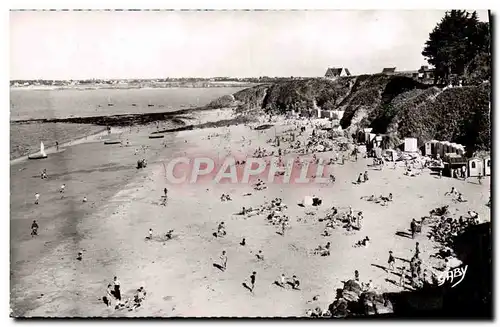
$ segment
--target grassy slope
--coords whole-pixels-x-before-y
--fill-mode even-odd
[[[431,139],[447,140],[463,144],[474,150],[480,148],[487,149],[491,146],[489,104],[490,84],[449,89],[444,91],[434,87],[428,87],[405,77],[376,74],[340,78],[335,81],[317,78],[261,85],[234,93],[235,103],[247,109],[259,109],[281,113],[292,110],[301,111],[315,110],[315,105],[323,109],[345,110],[345,114],[341,121],[341,126],[353,133],[359,128],[372,127],[376,133],[388,133],[396,139],[407,137],[417,137],[421,143]]]

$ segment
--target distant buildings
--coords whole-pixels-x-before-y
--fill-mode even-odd
[[[385,75],[389,75],[404,76],[412,78],[422,83],[432,83],[434,79],[434,70],[428,66],[422,66],[417,70],[401,71],[397,71],[395,67],[387,68],[383,68],[381,73]]]
[[[325,78],[330,79],[335,79],[339,77],[347,76],[351,76],[351,75],[350,71],[346,68],[338,68],[332,67],[334,68],[328,68],[325,74]]]

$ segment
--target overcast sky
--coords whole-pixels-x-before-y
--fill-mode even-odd
[[[170,77],[259,76],[323,76],[327,67],[348,67],[353,74],[380,72],[383,67],[395,67],[399,70],[413,70],[426,63],[421,53],[424,44],[433,28],[444,15],[444,11],[232,11],[92,12],[10,12],[10,79],[154,78]],[[480,20],[488,21],[487,11],[478,11]]]

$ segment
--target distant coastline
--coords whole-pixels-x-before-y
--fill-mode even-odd
[[[99,84],[61,85],[11,85],[9,88],[19,90],[68,90],[66,89],[75,90],[86,90],[109,89],[136,89],[159,88],[209,88],[232,87],[252,87],[258,84],[257,83],[239,82],[165,82],[161,83],[135,83]]]

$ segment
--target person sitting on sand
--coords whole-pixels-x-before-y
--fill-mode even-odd
[[[458,193],[458,197],[456,201],[459,202],[467,202],[467,200],[463,198],[462,193]]]
[[[111,307],[112,303],[111,302],[114,297],[113,294],[112,285],[110,284],[109,283],[106,290],[106,294],[107,295],[103,296],[103,302],[108,306],[106,307]]]
[[[226,235],[225,226],[225,225],[223,221],[218,225],[217,232],[218,236],[222,236]]]
[[[291,281],[292,289],[296,290],[300,286],[300,282],[295,274],[294,276],[293,274]]]
[[[33,237],[38,235],[38,229],[39,227],[36,221],[37,220],[33,220],[33,222],[31,226],[31,236]]]
[[[284,273],[282,273],[281,276],[280,275],[278,279],[275,283],[281,287],[283,287],[284,289],[286,281],[286,277]]]
[[[325,246],[326,247],[318,246],[317,251],[321,256],[329,256],[330,254],[330,242],[327,242]]]
[[[240,243],[241,246],[245,246],[246,245],[246,241],[244,237]]]
[[[363,288],[365,292],[369,292],[372,291],[373,285],[373,284],[372,280],[368,280],[370,281],[362,286],[364,286]]]
[[[150,228],[148,232],[148,237],[147,235],[146,239],[152,240],[153,234],[153,230]]]
[[[256,253],[256,258],[261,261],[265,260],[264,259],[264,256],[262,252],[262,250],[259,250],[257,254]]]
[[[455,195],[457,192],[454,186],[453,188],[452,186],[451,191],[447,192],[444,194],[445,196],[450,195]]]
[[[366,170],[364,173],[364,182],[366,182],[370,179],[368,177],[368,173]]]
[[[47,176],[46,169],[43,169],[42,173],[41,174],[41,179],[47,179],[48,177]]]
[[[83,257],[81,256],[83,256],[83,252],[81,251],[79,251],[77,255],[77,258],[75,258],[79,261],[82,261]]]
[[[364,174],[360,173],[356,182],[356,184],[361,184],[363,181],[363,175]]]
[[[173,234],[174,230],[172,230],[174,229],[170,230],[165,234],[165,238],[168,240],[172,239]]]
[[[325,228],[322,234],[321,235],[325,237],[331,236],[330,231],[329,233],[328,228]]]

